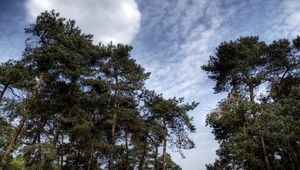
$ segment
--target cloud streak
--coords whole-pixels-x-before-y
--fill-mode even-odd
[[[194,118],[198,131],[193,137],[196,143],[196,149],[184,152],[187,158],[183,159],[177,154],[172,154],[172,158],[177,162],[185,169],[205,169],[204,164],[213,161],[215,154],[214,149],[218,146],[210,132],[209,128],[204,128],[204,122],[205,116],[215,105],[222,95],[211,95],[213,92],[211,88],[214,84],[207,79],[206,74],[201,70],[200,66],[206,63],[213,50],[218,44],[227,32],[227,28],[222,27],[225,20],[232,15],[234,11],[227,11],[226,14],[222,8],[222,4],[212,1],[207,0],[199,1],[195,0],[187,1],[178,1],[171,3],[167,3],[163,1],[156,0],[146,4],[138,1],[142,12],[142,27],[134,42],[135,55],[137,59],[146,69],[152,73],[150,79],[146,84],[148,88],[157,90],[158,92],[163,93],[165,97],[185,97],[188,102],[195,100],[200,102],[200,107],[191,114]],[[206,155],[200,158],[199,155]]]
[[[138,31],[140,26],[140,19],[141,15],[137,5],[134,0],[83,0],[38,0],[27,0],[25,3],[25,8],[27,9],[27,13],[30,20],[33,20],[38,15],[46,10],[50,10],[54,9],[58,12],[60,12],[62,16],[66,18],[75,19],[79,27],[86,33],[94,35],[94,42],[97,43],[100,41],[106,43],[111,41],[115,43],[130,43]]]
[[[284,0],[280,4],[276,14],[269,24],[270,28],[267,32],[266,34],[270,37],[277,39],[282,38],[294,38],[298,35],[300,35],[300,7],[300,1],[296,0]]]
[[[223,41],[235,40],[240,36],[257,35],[268,42],[282,37],[291,38],[300,33],[300,1],[296,0],[264,0],[266,1],[256,0],[247,1],[231,0],[226,1],[218,0],[190,0],[166,1],[154,0],[145,2],[140,0],[136,2],[138,3],[142,13],[140,32],[133,41],[134,49],[134,56],[151,74],[150,80],[146,83],[147,87],[163,93],[165,97],[184,97],[189,101],[195,100],[200,102],[199,107],[191,114],[194,116],[198,131],[193,137],[196,142],[196,149],[185,152],[187,158],[183,160],[176,154],[172,155],[173,159],[181,165],[184,169],[205,169],[204,164],[212,162],[216,158],[215,151],[218,146],[211,133],[209,128],[205,127],[205,115],[211,111],[225,94],[214,95],[212,89],[214,82],[208,80],[206,73],[201,70],[200,66],[207,63],[209,56],[215,52],[215,48]]]
[[[197,98],[212,91],[205,88],[202,89],[198,86],[207,84],[207,79],[205,73],[201,70],[200,66],[206,63],[209,56],[212,52],[215,46],[220,42],[222,35],[226,32],[224,28],[220,29],[224,20],[232,14],[230,12],[225,15],[221,13],[221,4],[209,0],[205,1],[177,1],[177,3],[168,4],[161,1],[153,1],[142,8],[143,14],[141,31],[135,40],[135,44],[136,54],[142,56],[138,59],[148,71],[152,72],[151,78],[147,83],[147,87],[163,92],[166,97],[181,96],[188,98]],[[147,37],[147,35],[156,35],[153,37]],[[220,36],[216,38],[216,32]]]
[[[200,66],[207,63],[209,56],[213,54],[220,42],[234,40],[240,36],[259,35],[261,39],[270,42],[279,38],[293,38],[300,33],[300,0],[294,0],[225,0],[153,0],[149,1],[139,0],[83,0],[25,0],[25,8],[30,24],[41,11],[54,9],[64,17],[76,20],[78,26],[86,33],[95,34],[94,43],[101,41],[105,43],[110,42],[132,43],[134,47],[133,55],[146,70],[152,72],[151,77],[146,84],[149,89],[154,89],[168,97],[185,97],[187,101],[195,100],[201,103],[193,113],[198,132],[193,137],[196,142],[196,149],[185,152],[186,157],[183,161],[177,153],[171,156],[185,169],[193,170],[205,168],[204,164],[212,162],[216,156],[214,151],[218,146],[209,128],[204,127],[205,115],[213,109],[219,100],[226,95],[213,95],[212,87],[215,83],[207,79],[206,73],[201,70]],[[24,38],[23,30],[26,24],[18,19],[13,21],[9,24],[0,24],[0,49],[2,61],[11,58],[18,58],[23,50]],[[12,27],[20,27],[16,32]]]

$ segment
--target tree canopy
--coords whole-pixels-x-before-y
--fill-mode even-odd
[[[209,63],[201,68],[208,73],[210,79],[216,82],[214,89],[216,93],[230,91],[227,98],[222,100],[217,107],[217,108],[207,115],[206,123],[212,128],[216,139],[219,143],[220,147],[217,151],[218,159],[212,164],[207,164],[207,169],[293,169],[298,170],[300,167],[300,147],[299,130],[300,125],[299,118],[300,102],[299,94],[300,86],[299,82],[300,70],[300,50],[299,45],[300,37],[295,38],[292,42],[286,39],[281,39],[270,44],[260,41],[258,37],[242,37],[234,41],[221,43],[217,49],[215,55],[210,57]]]
[[[82,32],[75,24],[75,20],[67,20],[54,11],[45,12],[37,17],[36,22],[25,29],[27,35],[26,48],[20,60],[14,61],[7,61],[0,66],[0,83],[1,87],[0,110],[0,155],[1,161],[0,168],[5,169],[125,169],[181,169],[171,158],[167,150],[167,142],[179,149],[190,149],[194,147],[193,142],[189,136],[195,129],[191,118],[187,113],[196,107],[198,103],[185,104],[182,98],[165,99],[162,95],[146,89],[144,85],[150,74],[131,57],[132,46],[121,44],[93,44],[93,36]],[[179,137],[173,134],[180,133]]]
[[[195,102],[186,103],[183,98],[164,98],[163,95],[146,88],[145,81],[151,76],[131,55],[133,47],[125,44],[94,44],[92,35],[83,33],[73,20],[65,19],[53,10],[41,13],[25,31],[27,36],[25,49],[19,60],[9,60],[0,64],[0,169],[79,169],[96,170],[107,169],[111,170],[120,169],[130,170],[135,169],[182,169],[172,159],[168,147],[184,156],[182,150],[196,148],[191,136],[196,131],[193,118],[188,114],[199,105]],[[215,83],[214,93],[228,93],[227,97],[221,100],[215,108],[206,116],[206,125],[212,128],[212,132],[219,143],[215,163],[205,165],[207,169],[285,169],[300,170],[300,36],[292,40],[280,39],[267,44],[256,36],[249,36],[222,43],[217,47],[214,55],[210,56],[208,63],[201,67]]]

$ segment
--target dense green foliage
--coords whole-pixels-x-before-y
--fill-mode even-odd
[[[227,98],[221,101],[215,110],[208,114],[206,120],[207,124],[212,128],[216,139],[219,143],[220,147],[217,151],[218,159],[212,164],[207,165],[207,169],[291,169],[300,170],[300,115],[299,117],[300,106],[300,36],[291,42],[286,39],[282,39],[275,41],[268,45],[257,37],[242,37],[235,41],[221,43],[217,49],[215,55],[210,57],[209,63],[201,68],[208,73],[210,78],[216,82],[215,92],[219,92],[230,91]]]
[[[130,57],[131,46],[119,44],[97,45],[92,44],[92,35],[83,34],[73,20],[66,20],[53,11],[43,13],[37,17],[37,21],[25,30],[28,36],[26,43],[26,48],[21,59],[17,61],[10,61],[3,63],[0,67],[0,83],[1,87],[0,100],[0,169],[94,169],[182,169],[172,161],[170,156],[167,152],[167,143],[180,151],[184,149],[190,149],[194,147],[193,141],[189,138],[189,134],[195,131],[191,118],[186,114],[196,107],[198,103],[185,104],[181,98],[166,99],[152,91],[146,90],[144,83],[150,75],[135,60]]]
[[[185,103],[182,98],[165,99],[162,95],[146,89],[144,84],[150,75],[130,55],[133,47],[121,44],[93,45],[93,36],[82,33],[73,20],[66,20],[53,11],[43,13],[25,31],[28,36],[25,50],[20,60],[10,61],[0,64],[0,169],[99,169],[164,169],[182,169],[171,158],[167,150],[168,145],[182,154],[182,149],[191,149],[195,146],[189,135],[195,131],[192,119],[187,113],[196,108],[198,103]],[[211,127],[220,147],[217,151],[218,157],[213,164],[206,165],[208,169],[289,169],[300,170],[300,36],[293,40],[281,39],[270,44],[260,41],[258,37],[251,36],[220,44],[215,53],[202,68],[215,83],[215,93],[229,92],[227,98],[220,101],[216,109],[207,115],[206,124]]]

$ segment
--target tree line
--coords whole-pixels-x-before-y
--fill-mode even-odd
[[[172,148],[182,154],[182,150],[195,148],[194,141],[189,137],[196,129],[188,112],[195,109],[199,103],[186,103],[183,98],[164,99],[163,95],[147,89],[144,85],[150,74],[130,56],[132,47],[124,44],[102,44],[94,45],[92,35],[82,33],[73,20],[67,20],[54,11],[46,12],[37,17],[36,22],[25,29],[27,35],[26,46],[21,59],[4,62],[0,66],[0,169],[108,169],[112,170],[117,169],[181,169],[171,158],[166,148]],[[215,93],[228,93],[227,97],[219,102],[216,108],[207,115],[206,121],[220,146],[216,152],[218,157],[214,163],[205,165],[208,170],[233,169],[300,169],[300,36],[292,40],[280,39],[267,44],[256,36],[249,36],[222,43],[216,48],[216,52],[202,68],[215,83],[214,89]]]
[[[300,170],[300,52],[300,38],[299,36],[293,40],[284,39],[280,39],[269,44],[262,41],[256,36],[250,36],[246,37],[241,37],[235,41],[223,42],[217,47],[215,55],[210,57],[208,64],[201,66],[208,74],[209,78],[215,81],[214,91],[217,93],[224,92],[229,92],[227,98],[220,101],[217,107],[207,115],[206,121],[207,125],[213,129],[213,133],[220,146],[216,152],[218,157],[213,164],[206,165],[207,169],[211,170],[228,169],[264,169],[268,170],[275,169],[283,169]]]
[[[144,83],[150,76],[130,55],[133,47],[121,44],[94,45],[92,35],[82,33],[73,20],[67,20],[54,11],[46,12],[37,17],[36,22],[25,29],[27,36],[25,49],[20,60],[10,60],[1,64],[0,69],[0,126],[1,130],[0,141],[0,169],[85,169],[89,170],[102,169],[182,169],[171,158],[166,148],[170,146],[181,153],[182,149],[190,149],[195,147],[189,135],[196,130],[191,118],[187,113],[197,107],[197,102],[185,103],[183,98],[175,98],[165,99],[162,95],[145,88]]]

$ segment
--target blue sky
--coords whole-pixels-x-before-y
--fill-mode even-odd
[[[172,157],[186,170],[205,169],[205,164],[212,162],[215,158],[215,151],[218,146],[209,128],[205,127],[205,115],[216,106],[217,102],[221,100],[227,94],[213,94],[212,87],[214,83],[208,79],[205,73],[199,67],[206,63],[220,42],[234,40],[240,36],[257,35],[266,42],[270,42],[279,38],[293,38],[300,33],[300,0],[154,0],[148,1],[140,0],[25,0],[0,0],[0,61],[5,61],[9,59],[19,59],[24,48],[24,28],[28,26],[41,11],[55,9],[65,17],[75,19],[84,32],[95,34],[94,43],[111,41],[132,44],[134,48],[132,55],[146,70],[152,72],[151,77],[146,83],[147,87],[163,93],[165,97],[185,97],[186,101],[190,102],[194,100],[200,102],[198,108],[190,114],[194,117],[198,132],[192,136],[198,148],[185,152],[186,159],[182,159],[178,153],[173,153]]]

